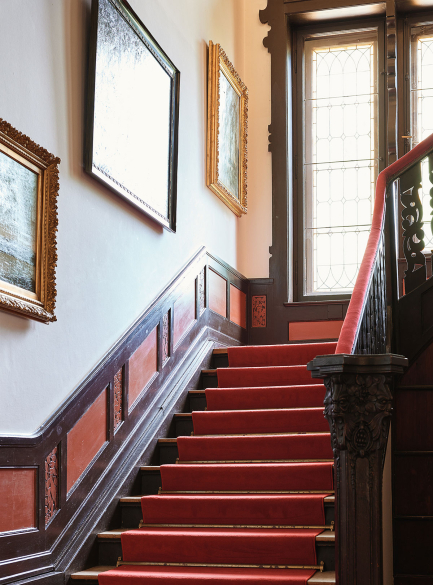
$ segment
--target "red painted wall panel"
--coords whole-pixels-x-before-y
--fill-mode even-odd
[[[224,317],[228,316],[227,315],[227,304],[226,299],[227,281],[222,277],[210,269],[208,272],[209,284],[209,308]]]
[[[234,285],[230,284],[230,320],[235,323],[244,328],[246,328],[246,294],[241,291],[237,288]]]
[[[34,468],[0,468],[0,532],[4,532],[36,527],[36,486],[37,470]]]
[[[324,339],[338,339],[343,322],[342,320],[334,320],[330,321],[320,321],[298,322],[289,322],[289,341],[317,340]]]
[[[142,391],[157,371],[157,327],[155,327],[131,357],[129,361],[129,406],[131,407]]]
[[[101,448],[107,439],[107,390],[104,390],[95,401],[92,405],[78,421],[67,435],[67,491],[69,492]]]
[[[192,324],[195,319],[195,286],[193,281],[190,285],[174,303],[174,318],[173,341],[175,347],[179,341]]]

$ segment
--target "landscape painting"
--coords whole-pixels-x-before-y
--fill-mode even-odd
[[[0,117],[0,310],[45,323],[56,321],[55,311],[56,297],[57,233],[58,225],[57,200],[59,189],[59,159]]]
[[[239,200],[240,155],[240,97],[235,90],[225,75],[221,72],[220,79],[219,129],[220,127],[218,169],[219,179],[224,186]]]
[[[38,189],[38,175],[4,153],[0,151],[0,280],[34,293],[36,292],[36,224]]]
[[[127,3],[120,0],[94,0],[93,6],[88,118],[85,168],[90,173],[143,212],[169,230],[175,231],[176,221],[177,136],[178,126],[179,72]]]
[[[248,104],[248,90],[231,63],[221,46],[210,41],[209,46],[208,77],[208,103],[206,167],[206,184],[223,202],[232,211],[239,217],[247,212],[247,170]]]

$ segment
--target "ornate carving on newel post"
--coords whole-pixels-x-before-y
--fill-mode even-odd
[[[341,355],[319,356],[308,365],[313,377],[323,378],[326,389],[324,414],[329,423],[334,456],[334,467],[336,546],[336,567],[337,585],[381,585],[383,580],[382,555],[382,476],[392,410],[393,388],[395,376],[402,374],[407,364],[406,357],[389,354],[379,355]]]

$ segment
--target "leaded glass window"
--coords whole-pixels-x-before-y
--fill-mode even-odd
[[[318,37],[304,40],[304,85],[303,96],[304,114],[303,165],[304,199],[303,209],[304,295],[322,295],[350,293],[353,289],[370,230],[378,165],[378,53],[377,30],[365,30]]]
[[[418,26],[411,29],[411,87],[412,137],[412,147],[433,133],[433,26]],[[428,159],[422,165],[422,187],[420,194],[423,207],[424,252],[430,252],[433,247],[433,238],[431,226],[430,205],[430,189]]]

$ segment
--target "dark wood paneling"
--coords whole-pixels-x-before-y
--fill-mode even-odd
[[[215,345],[234,345],[247,343],[247,332],[227,319],[207,309],[206,293],[197,297],[197,320],[182,337],[174,352],[173,343],[173,308],[186,282],[192,283],[193,292],[199,277],[212,268],[244,293],[248,292],[248,280],[224,262],[201,249],[179,272],[152,304],[121,337],[118,342],[36,435],[25,437],[0,437],[0,467],[39,467],[36,514],[38,528],[0,534],[0,585],[23,579],[30,583],[58,583],[58,571],[69,573],[98,562],[92,556],[94,552],[94,534],[116,525],[116,497],[136,489],[136,467],[138,459],[144,465],[155,464],[152,458],[157,436],[167,435],[173,413],[183,411],[187,389],[198,387],[201,368],[209,368],[212,349]],[[104,387],[110,404],[106,410],[106,443],[67,495],[66,463],[68,459],[67,436],[100,396]],[[151,332],[158,328],[158,375],[153,377],[138,397],[134,409],[128,410],[129,361]],[[57,511],[45,526],[45,464],[58,446],[60,490]],[[123,369],[122,423],[114,430],[115,376]],[[163,318],[168,313],[170,358],[163,364],[162,356]],[[201,278],[203,284],[207,284],[206,279]]]
[[[129,404],[131,408],[145,387],[157,373],[157,328],[155,327],[142,343],[129,360]]]
[[[245,293],[241,291],[236,287],[230,284],[230,320],[235,323],[244,328],[248,327],[247,326],[246,309],[247,311],[247,297]]]
[[[194,280],[191,280],[188,287],[183,292],[179,298],[174,303],[174,319],[173,342],[175,348],[183,336],[193,323],[195,318],[195,306],[196,302],[195,297],[195,285]]]
[[[433,516],[433,453],[426,455],[417,454],[413,455],[396,455],[394,461],[394,480],[396,488],[394,499],[394,512],[396,516]],[[432,546],[433,544],[433,534],[432,536]]]
[[[36,497],[37,489],[36,485],[37,469],[33,468],[22,469],[16,468],[0,468],[0,532],[12,531],[36,527]]]
[[[431,365],[433,362],[433,344],[431,344],[412,362],[410,367],[401,380],[401,386],[426,385],[433,383]]]
[[[394,585],[433,585],[433,576],[424,576],[402,575],[395,575],[394,580]]]
[[[267,312],[267,295],[255,295],[251,297],[251,317],[252,319],[251,323],[251,327],[255,328],[257,327],[262,328],[266,327],[267,320],[266,316]]]
[[[430,307],[430,301],[432,297],[433,280],[429,279],[412,291],[399,299],[397,316],[399,337],[398,342],[398,351],[410,359],[411,363],[424,349],[430,345],[433,339],[433,312]]]
[[[429,520],[424,520],[420,519],[416,520],[404,520],[394,519],[394,556],[395,572],[399,574],[433,575],[433,556],[432,552],[433,540],[433,519]]]
[[[45,524],[49,523],[59,509],[59,461],[60,451],[57,445],[48,456],[45,461]]]
[[[289,341],[297,341],[331,339],[338,339],[342,327],[343,321],[339,320],[330,320],[328,321],[316,321],[294,322],[289,322]]]
[[[224,317],[227,315],[227,280],[212,270],[208,270],[208,280],[209,308],[213,311]]]
[[[394,436],[393,449],[399,451],[418,451],[433,450],[433,426],[432,422],[433,404],[433,390],[405,390],[401,388],[396,392],[395,401]]]
[[[114,395],[113,397],[114,401],[113,430],[116,431],[119,426],[122,422],[123,418],[124,405],[123,400],[124,389],[123,380],[123,368],[120,368],[118,372],[114,375]]]
[[[92,405],[74,426],[68,434],[67,439],[67,491],[69,492],[105,443],[107,439],[107,390],[104,390]]]

